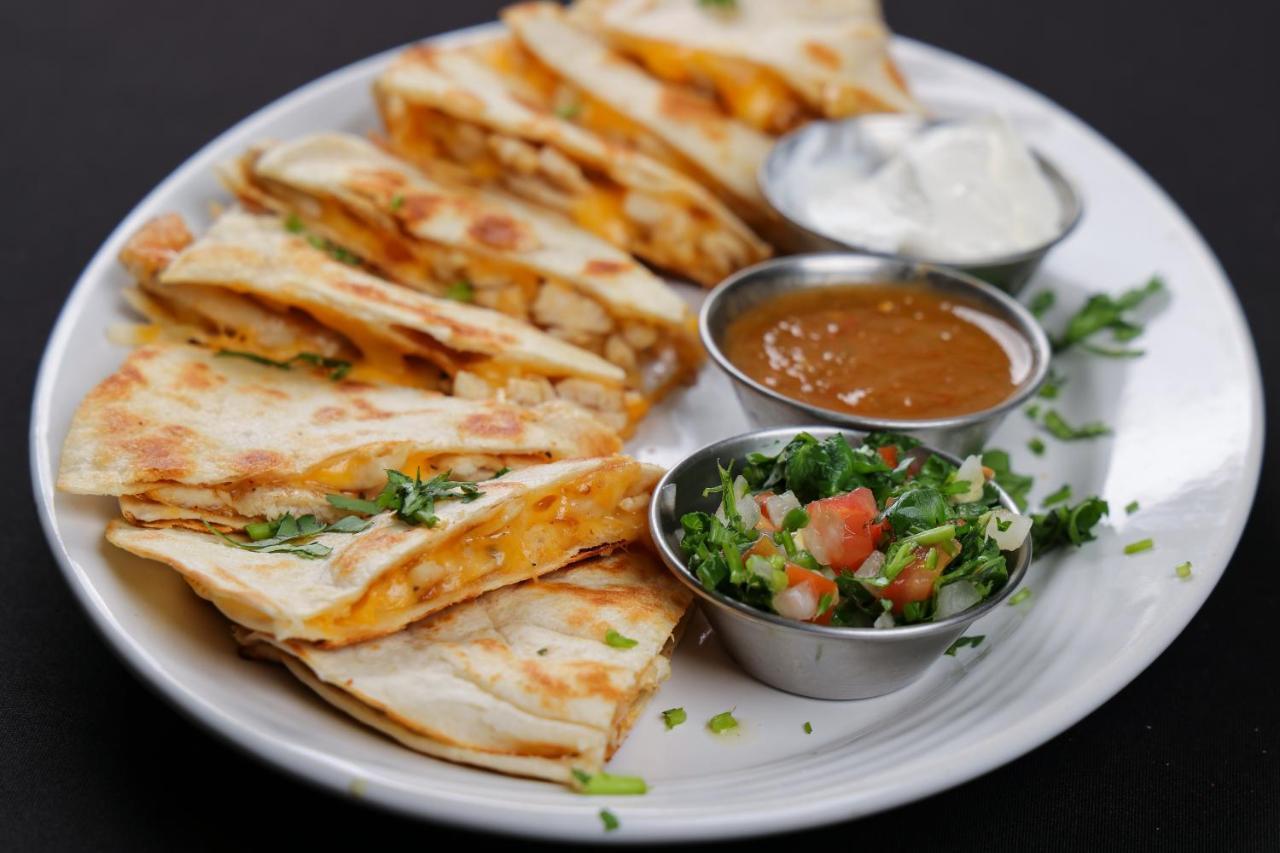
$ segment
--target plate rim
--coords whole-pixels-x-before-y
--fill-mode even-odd
[[[202,145],[140,199],[106,237],[80,273],[60,309],[41,356],[33,390],[28,439],[29,462],[37,513],[49,548],[75,598],[114,653],[143,684],[193,722],[250,756],[313,786],[350,797],[350,780],[363,777],[357,768],[335,773],[335,757],[315,758],[234,721],[216,705],[168,675],[151,654],[129,635],[97,592],[90,578],[71,558],[56,526],[55,493],[48,436],[55,381],[69,342],[73,318],[107,265],[114,263],[114,246],[139,225],[153,199],[196,174],[213,150],[291,106],[339,85],[371,66],[384,63],[411,44],[482,36],[502,28],[500,22],[488,22],[415,39],[331,70],[256,109]],[[1144,648],[1123,661],[1125,665],[1084,680],[1056,703],[1004,730],[997,749],[986,739],[949,754],[927,781],[891,785],[879,791],[768,815],[768,825],[712,815],[665,825],[648,821],[632,831],[603,834],[597,824],[569,825],[557,820],[539,820],[519,809],[486,811],[483,824],[475,815],[452,810],[448,799],[408,792],[391,785],[370,784],[360,800],[407,816],[471,830],[546,839],[573,839],[607,843],[643,840],[706,840],[770,834],[836,823],[918,800],[978,777],[1016,759],[1057,736],[1114,697],[1164,653],[1198,613],[1225,572],[1247,524],[1248,512],[1236,517],[1231,535],[1220,538],[1222,570],[1198,592],[1201,599],[1182,624],[1158,623]],[[1169,211],[1185,245],[1218,279],[1215,284],[1226,291],[1227,318],[1244,343],[1250,394],[1249,445],[1243,457],[1249,507],[1253,504],[1260,479],[1265,436],[1265,410],[1258,352],[1236,291],[1212,248],[1175,200],[1130,156],[1070,110],[1001,71],[942,48],[900,35],[893,42],[932,59],[957,63],[997,79],[1050,108],[1119,159]]]

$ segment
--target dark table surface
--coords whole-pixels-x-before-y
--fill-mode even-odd
[[[467,833],[418,824],[329,796],[281,775],[199,729],[146,689],[112,654],[76,606],[41,536],[26,479],[29,400],[38,357],[63,298],[101,240],[145,193],[202,144],[245,115],[324,72],[416,37],[492,18],[500,2],[365,2],[337,4],[277,0],[271,3],[89,2],[6,3],[0,13],[0,80],[5,81],[0,256],[10,281],[0,291],[4,360],[0,452],[13,478],[1,499],[0,569],[0,849],[270,849],[285,844],[435,845],[472,839]],[[1027,756],[957,789],[879,816],[782,840],[807,844],[938,849],[1045,848],[1280,849],[1280,658],[1275,630],[1280,578],[1272,534],[1280,506],[1271,447],[1250,524],[1224,579],[1186,631],[1145,673],[1089,718]],[[1280,74],[1273,40],[1280,18],[1273,4],[1142,3],[915,0],[888,4],[894,29],[1007,72],[1076,113],[1141,163],[1187,212],[1221,259],[1245,306],[1267,377],[1280,377],[1279,284],[1269,250],[1280,240],[1280,116],[1275,93]],[[1204,535],[1217,535],[1213,507],[1205,507]]]

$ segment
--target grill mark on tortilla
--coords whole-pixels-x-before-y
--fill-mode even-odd
[[[477,242],[503,251],[514,251],[523,246],[527,246],[531,239],[524,232],[519,222],[510,216],[504,214],[482,213],[468,228],[468,236]]]

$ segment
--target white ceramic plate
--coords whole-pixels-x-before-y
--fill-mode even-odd
[[[1043,459],[1024,451],[1033,426],[1015,413],[993,444],[1013,450],[1017,469],[1037,475],[1037,496],[1070,482],[1078,496],[1097,491],[1112,502],[1111,525],[1095,544],[1036,563],[1030,574],[1031,601],[999,610],[976,625],[986,643],[939,660],[919,683],[886,698],[840,703],[808,700],[770,690],[738,673],[700,622],[676,653],[673,673],[612,763],[612,770],[644,775],[652,792],[639,798],[588,798],[550,784],[507,778],[422,757],[338,715],[279,669],[239,659],[221,617],[187,590],[174,572],[111,549],[101,535],[115,502],[54,493],[60,446],[76,403],[125,355],[103,336],[107,324],[128,316],[118,293],[126,278],[114,260],[126,236],[153,214],[175,209],[200,226],[208,221],[208,201],[223,197],[212,168],[256,140],[335,128],[362,132],[376,125],[369,84],[391,54],[379,55],[322,78],[241,122],[195,155],[141,202],[98,251],[72,292],[43,357],[31,425],[32,463],[40,514],[54,553],[82,604],[114,647],[148,682],[197,720],[246,749],[310,781],[407,813],[481,829],[591,841],[731,837],[828,823],[895,806],[978,776],[1052,738],[1108,699],[1147,666],[1188,623],[1220,577],[1241,533],[1259,475],[1262,436],[1261,389],[1255,354],[1237,302],[1214,256],[1179,210],[1139,168],[1080,121],[1035,93],[989,70],[922,44],[900,39],[896,52],[922,101],[939,114],[968,114],[997,108],[1080,184],[1088,211],[1078,232],[1053,253],[1033,285],[1058,291],[1059,319],[1090,290],[1118,291],[1160,271],[1172,295],[1151,314],[1144,358],[1124,361],[1072,355],[1058,366],[1070,378],[1058,407],[1075,420],[1104,419],[1115,437],[1069,445],[1052,440]],[[724,378],[707,369],[695,387],[677,394],[649,418],[630,449],[643,458],[668,464],[703,444],[748,427]],[[738,734],[716,737],[705,731],[704,720],[732,706],[742,725]],[[689,723],[667,733],[657,712],[677,705],[688,709]],[[607,805],[621,818],[621,830],[605,835],[597,812]],[[1126,558],[1122,545],[1150,535],[1156,550]],[[1190,560],[1195,568],[1191,580],[1176,579],[1174,565]],[[1122,510],[1133,499],[1142,505],[1132,516]],[[1206,506],[1220,522],[1204,525]]]

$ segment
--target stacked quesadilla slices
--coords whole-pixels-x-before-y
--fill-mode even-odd
[[[443,611],[380,639],[334,648],[238,629],[237,638],[251,655],[278,660],[332,705],[413,749],[436,757],[517,775],[573,784],[573,771],[595,774],[616,750],[650,696],[669,673],[669,659],[690,603],[690,594],[643,551],[630,550],[592,559],[538,579],[500,589]],[[627,647],[607,644],[605,638],[611,630],[635,643]]]
[[[154,324],[142,337],[187,340],[280,364],[303,359],[322,365],[350,364],[344,374],[354,379],[412,385],[472,399],[498,398],[528,406],[564,397],[585,406],[615,430],[628,432],[646,405],[638,393],[625,389],[626,372],[615,364],[513,318],[485,309],[399,287],[335,259],[313,246],[280,218],[233,211],[223,214],[206,234],[193,242],[180,218],[172,214],[150,222],[134,235],[120,256],[139,283],[127,293],[134,306]]]
[[[757,183],[757,174],[771,147],[772,138],[723,112],[715,102],[690,88],[662,82],[613,51],[598,34],[574,23],[561,5],[550,2],[530,2],[506,8],[501,14],[522,50],[507,59],[529,86],[539,92],[541,106],[569,116],[569,120],[594,132],[612,145],[637,150],[687,175],[719,196],[728,206],[766,238],[777,229],[777,217],[765,202]]]
[[[305,369],[284,370],[190,346],[155,344],[137,348],[121,368],[92,391],[77,410],[64,446],[58,484],[63,491],[119,497],[126,518],[141,524],[186,525],[202,531],[206,521],[225,530],[290,514],[333,521],[342,515],[327,499],[328,494],[361,497],[384,487],[387,468],[430,477],[448,471],[455,479],[484,480],[502,471],[554,460],[609,455],[621,447],[617,435],[573,405],[553,401],[530,407],[452,398],[411,388],[332,380]]]
[[[782,4],[776,0],[736,0],[730,5],[671,0],[576,0],[570,17],[600,33],[615,50],[642,63],[650,73],[670,83],[692,86],[714,98],[727,113],[766,133],[781,134],[816,118],[842,118],[870,112],[920,111],[888,52],[889,34],[878,0],[804,0]]]
[[[419,513],[408,521],[397,511],[380,511],[366,522],[341,521],[324,529],[295,522],[305,535],[286,537],[282,531],[256,541],[248,528],[246,536],[172,527],[142,527],[118,519],[108,525],[107,540],[128,552],[168,564],[233,621],[281,640],[300,639],[335,647],[392,633],[419,619],[492,590],[545,574],[637,540],[644,534],[649,496],[660,470],[622,455],[539,464],[439,496],[425,518]]]
[[[451,283],[465,285],[478,304],[527,320],[553,335],[599,355],[625,370],[628,385],[651,403],[692,375],[702,358],[693,315],[683,300],[667,285],[629,255],[554,213],[527,204],[509,195],[430,177],[357,136],[321,133],[290,142],[261,145],[224,169],[224,181],[247,205],[292,217],[311,233],[355,254],[394,280],[429,293],[444,294]],[[596,388],[574,388],[569,390],[591,408]]]
[[[500,185],[508,191],[561,212],[583,227],[653,264],[710,287],[738,269],[768,257],[771,249],[717,198],[687,176],[640,151],[609,144],[600,135],[568,120],[574,111],[568,106],[556,111],[537,105],[537,91],[523,91],[529,84],[502,59],[517,49],[506,36],[500,42],[441,49],[421,44],[401,54],[379,78],[374,89],[392,149],[428,171],[449,162],[462,180]]]

